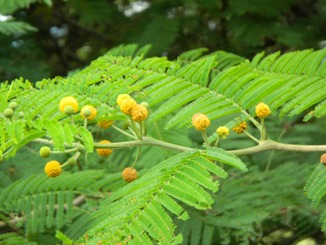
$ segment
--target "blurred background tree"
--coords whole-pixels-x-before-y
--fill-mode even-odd
[[[65,75],[70,71],[82,67],[111,48],[123,43],[153,44],[152,48],[148,55],[166,55],[172,59],[181,53],[194,48],[205,47],[211,51],[218,50],[223,50],[235,53],[245,57],[250,58],[256,53],[264,50],[268,53],[278,50],[284,51],[308,48],[318,48],[325,38],[326,28],[326,0],[320,0],[209,0],[167,0],[145,1],[121,0],[112,1],[102,0],[93,1],[85,0],[22,0],[18,1],[8,0],[0,0],[0,12],[1,16],[0,29],[0,81],[9,80],[21,76],[34,81],[47,77],[52,77],[58,75]]]

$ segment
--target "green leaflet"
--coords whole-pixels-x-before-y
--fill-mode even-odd
[[[78,130],[78,132],[80,136],[82,139],[82,140],[87,152],[93,152],[94,146],[93,137],[89,131],[83,127],[79,127]]]
[[[209,148],[203,153],[206,157],[211,158],[220,162],[223,163],[230,165],[239,169],[243,171],[247,171],[248,170],[246,165],[242,162],[240,158],[239,158],[233,154],[226,151],[220,148],[215,148]]]
[[[178,202],[184,203],[198,209],[207,209],[213,204],[213,200],[210,195],[205,189],[217,191],[218,187],[218,181],[212,182],[212,178],[211,173],[215,173],[222,177],[226,177],[226,173],[217,166],[203,157],[196,151],[189,151],[174,156],[160,163],[148,171],[140,178],[134,181],[115,192],[104,202],[100,209],[95,215],[93,219],[94,226],[88,231],[88,235],[93,238],[88,244],[95,244],[99,241],[121,241],[127,239],[131,234],[135,239],[135,245],[138,237],[144,234],[154,241],[162,241],[163,244],[178,244],[181,240],[180,234],[174,234],[175,226],[170,217],[170,212],[183,220],[188,218],[187,214]],[[77,241],[82,242],[83,236]],[[95,234],[104,234],[100,236],[95,236]],[[120,211],[123,206],[123,213]]]
[[[31,4],[37,1],[38,0],[26,0],[16,1],[10,0],[8,1],[4,0],[0,0],[0,5],[1,13],[4,14],[10,14],[20,8],[28,8],[30,4]],[[52,1],[50,0],[43,0],[42,3],[43,1],[46,5],[50,6],[52,5]]]
[[[52,140],[54,145],[54,146],[57,150],[64,151],[65,147],[64,145],[65,143],[65,137],[66,139],[65,133],[69,133],[70,132],[65,132],[61,124],[57,121],[47,119],[43,121],[44,128],[45,128],[47,133]]]
[[[19,21],[3,21],[1,22],[0,23],[0,33],[7,35],[14,35],[18,33],[23,34],[33,31],[37,31],[37,28],[34,27],[28,23]]]
[[[0,234],[0,244],[13,245],[21,244],[28,245],[36,245],[39,243],[34,242],[30,242],[28,241],[22,236],[18,234],[13,232],[9,232],[9,233]]]
[[[317,207],[319,204],[322,198],[324,198],[326,194],[326,168],[324,164],[320,163],[319,163],[309,177],[304,188],[305,195],[310,199],[313,207]],[[320,220],[322,223],[322,229],[325,233],[326,231],[326,212],[325,209],[321,216]]]
[[[63,225],[75,215],[74,207],[73,203],[74,199],[78,193],[84,193],[91,196],[91,192],[87,189],[94,191],[93,192],[101,188],[103,183],[99,185],[96,181],[106,177],[103,171],[85,171],[73,174],[69,173],[69,174],[64,173],[54,179],[52,178],[48,178],[45,174],[39,175],[33,175],[28,178],[19,180],[9,185],[3,189],[0,195],[0,205],[1,209],[5,214],[14,211],[19,213],[27,217],[22,222],[26,227],[26,232],[42,232],[47,228],[54,227],[59,228]],[[110,179],[106,179],[106,182],[110,182]]]

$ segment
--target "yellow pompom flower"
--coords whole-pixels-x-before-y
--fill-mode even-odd
[[[65,109],[67,106],[71,106],[73,108],[74,112],[77,112],[78,110],[78,104],[77,100],[73,97],[72,96],[68,96],[63,98],[62,98],[59,104],[59,108],[61,112],[65,113]]]
[[[62,171],[62,169],[60,163],[58,161],[52,160],[53,161],[49,161],[46,165],[44,169],[45,172],[48,177],[56,177],[60,175]]]
[[[268,105],[262,102],[260,103],[256,106],[256,115],[260,118],[264,118],[270,115],[271,113],[271,111]]]
[[[81,109],[80,115],[81,113],[82,118],[86,118],[90,120],[96,119],[95,118],[97,114],[97,111],[93,106],[87,105],[85,106]]]
[[[240,134],[244,132],[247,128],[247,124],[246,122],[242,122],[236,126],[231,129],[238,134]]]
[[[221,137],[222,139],[226,139],[229,134],[229,129],[227,127],[223,126],[219,127],[218,127],[216,131],[216,132],[220,138]]]
[[[97,153],[102,156],[108,156],[112,154],[112,149],[108,148],[100,148],[96,149]],[[103,140],[98,143],[100,144],[107,144],[111,143],[111,142],[107,140]]]
[[[131,115],[132,111],[137,105],[136,101],[133,99],[131,98],[127,98],[123,100],[122,101],[120,105],[120,108],[121,112],[127,115]]]
[[[110,127],[113,123],[113,121],[111,120],[102,120],[97,122],[98,126],[104,129],[106,129]]]
[[[132,109],[131,116],[132,120],[138,122],[144,121],[148,116],[148,111],[146,107],[140,104],[138,104]]]
[[[210,120],[206,115],[201,113],[199,113],[195,114],[192,118],[192,123],[196,130],[202,131],[206,129],[210,124]]]
[[[325,165],[326,165],[326,153],[322,154],[322,155],[320,159],[320,163],[321,163]]]
[[[136,178],[137,180],[138,175],[136,169],[129,167],[125,168],[122,172],[122,175],[123,179],[127,182],[131,182],[135,180]]]
[[[131,98],[130,95],[126,94],[122,94],[118,95],[117,99],[116,103],[117,101],[118,106],[121,106],[121,104],[123,100]]]

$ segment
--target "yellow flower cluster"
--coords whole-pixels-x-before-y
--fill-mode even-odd
[[[136,169],[129,167],[125,168],[122,172],[122,175],[123,179],[127,182],[131,182],[135,180],[136,178],[137,180],[138,175]]]
[[[97,122],[98,126],[104,129],[106,129],[110,127],[113,123],[113,121],[111,120],[102,120]]]
[[[45,172],[48,177],[56,177],[60,175],[62,171],[62,169],[60,163],[58,161],[52,160],[53,161],[49,161],[46,165],[44,169]]]
[[[210,120],[205,114],[201,113],[196,113],[192,118],[192,123],[196,130],[202,131],[206,129],[210,124]]]
[[[121,106],[122,101],[125,101],[123,100],[131,98],[130,95],[126,94],[120,94],[119,96],[118,94],[117,101],[118,106]]]
[[[86,118],[90,120],[96,119],[95,118],[97,114],[97,111],[93,106],[87,105],[82,108],[80,113],[83,119]]]
[[[117,99],[117,104],[119,105],[121,112],[127,115],[130,115],[133,121],[140,122],[145,120],[148,116],[148,111],[146,107],[142,104],[137,104],[137,102],[127,94],[120,94]]]
[[[256,109],[256,115],[260,118],[264,118],[270,115],[271,114],[271,110],[270,110],[269,106],[262,102],[258,104],[255,109]]]
[[[238,134],[240,134],[244,132],[247,128],[247,123],[245,122],[241,122],[240,124],[232,128],[232,130]]]
[[[216,131],[216,132],[220,138],[221,137],[222,139],[226,139],[226,138],[229,134],[229,129],[227,127],[223,126],[219,127],[218,127]]]
[[[100,148],[96,149],[97,153],[102,156],[108,156],[112,154],[112,149],[108,148]],[[111,142],[107,140],[103,140],[98,143],[100,144],[107,144],[111,143]]]
[[[122,112],[123,113],[127,115],[131,115],[132,112],[135,107],[136,107],[137,103],[133,98],[127,98],[123,100],[122,101],[120,104],[120,109]]]
[[[137,121],[135,122],[140,122],[144,120],[148,117],[148,111],[146,107],[140,104],[137,104],[133,109],[131,113],[131,116],[132,120]]]
[[[65,111],[66,107],[70,106],[73,110],[74,113],[78,111],[78,102],[75,98],[71,96],[66,96],[68,97],[65,97],[61,99],[59,104],[59,108],[61,112],[66,113]]]

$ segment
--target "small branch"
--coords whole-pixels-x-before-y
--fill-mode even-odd
[[[210,148],[210,144],[209,144],[207,135],[206,130],[202,130],[201,133],[203,138],[206,145],[206,148]]]
[[[136,147],[144,145],[152,145],[161,147],[166,148],[171,150],[182,151],[189,151],[194,149],[192,148],[183,146],[158,140],[155,139],[147,136],[148,137],[143,137],[143,139],[142,140],[128,141],[114,143],[104,144],[100,144],[96,143],[93,145],[97,148],[121,148],[132,147]]]
[[[280,143],[272,140],[265,140],[263,141],[259,141],[259,145],[247,148],[236,150],[229,150],[228,152],[232,153],[239,156],[242,155],[248,155],[270,150],[292,151],[297,152],[326,152],[326,145],[300,145]],[[188,151],[196,149],[171,143],[159,140],[146,136],[141,140],[127,141],[114,143],[104,144],[94,143],[95,148],[117,148],[136,147],[146,145],[150,145],[157,146],[168,149],[178,151]],[[44,144],[51,145],[54,143],[50,140],[40,139],[36,139],[32,141]],[[77,143],[73,143],[73,147],[83,146]],[[66,145],[70,148],[71,146]]]
[[[260,141],[259,145],[252,147],[236,150],[232,150],[228,151],[236,155],[245,155],[257,153],[270,150],[292,151],[295,152],[326,152],[326,145],[301,145],[289,144],[281,143],[271,140],[263,140],[265,141]]]
[[[141,146],[139,146],[138,149],[136,157],[131,167],[131,168],[135,168],[134,167],[138,160],[141,152]]]
[[[259,144],[261,142],[247,131],[245,129],[244,132],[248,137],[254,141]]]
[[[131,138],[136,139],[138,138],[122,130],[116,126],[114,125],[112,125],[112,128],[125,135]]]
[[[48,145],[52,146],[54,144],[52,140],[49,140],[41,138],[38,138],[31,141],[32,142],[39,143],[41,144]],[[68,145],[67,143],[64,143],[64,146],[68,148],[78,148],[85,149],[84,146],[78,143],[72,143],[72,145]]]

